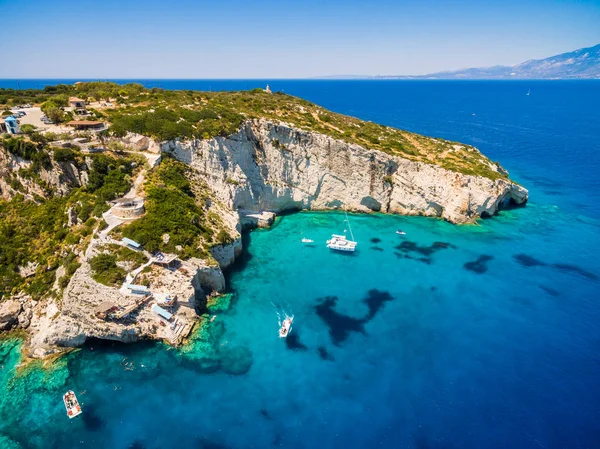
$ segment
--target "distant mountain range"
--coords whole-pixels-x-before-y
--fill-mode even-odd
[[[496,66],[484,68],[472,68],[453,71],[438,72],[426,75],[414,76],[370,76],[362,78],[377,79],[600,79],[600,44],[590,47],[584,48],[538,60],[530,60],[514,66]],[[350,79],[357,78],[356,76],[340,76],[341,79]]]

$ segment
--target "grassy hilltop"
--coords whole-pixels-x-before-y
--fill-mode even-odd
[[[89,82],[72,85],[47,86],[44,90],[14,90],[0,89],[0,107],[29,102],[39,104],[46,109],[56,106],[67,106],[68,96],[77,96],[90,101],[99,100],[115,101],[116,108],[93,111],[96,117],[103,118],[111,123],[110,132],[116,135],[123,135],[128,131],[139,133],[161,140],[198,138],[203,139],[229,135],[237,131],[246,119],[263,118],[278,121],[283,121],[302,129],[326,134],[341,140],[412,160],[437,165],[453,171],[495,179],[507,177],[489,167],[491,162],[477,150],[470,146],[437,138],[432,138],[335,113],[302,99],[281,93],[269,94],[258,88],[250,91],[228,92],[170,91],[156,88],[147,89],[138,84],[121,85],[105,82]]]
[[[142,155],[123,152],[123,145],[110,146],[104,154],[84,154],[74,145],[66,147],[56,141],[73,139],[78,133],[56,134],[29,129],[25,131],[25,135],[17,137],[4,136],[0,140],[0,169],[7,191],[1,192],[6,199],[0,201],[0,298],[22,292],[38,298],[51,294],[59,295],[79,265],[78,257],[87,246],[93,233],[106,227],[102,215],[109,207],[108,201],[121,197],[133,186],[133,181],[145,164]],[[440,166],[453,171],[495,179],[507,177],[493,169],[490,161],[470,146],[424,136],[334,113],[300,98],[278,93],[270,94],[258,89],[240,92],[165,91],[160,89],[146,89],[137,84],[119,85],[102,81],[69,85],[49,86],[42,90],[20,90],[0,89],[0,110],[7,116],[10,107],[27,103],[38,105],[63,122],[71,119],[70,113],[62,110],[72,95],[98,105],[96,109],[88,107],[93,117],[111,123],[109,129],[101,133],[119,137],[130,131],[150,136],[158,140],[183,139],[204,139],[236,133],[245,120],[260,118],[286,122],[300,129],[322,133],[344,141],[412,160]],[[147,250],[174,252],[184,259],[193,256],[210,259],[210,247],[232,241],[229,230],[217,213],[205,209],[211,192],[206,184],[195,178],[185,164],[166,157],[159,166],[146,174],[144,188],[146,214],[134,222],[115,229],[116,237],[127,236],[143,244]],[[116,262],[121,261],[116,254],[114,259],[102,261],[109,270],[94,270],[107,274],[105,281],[109,283],[119,279]],[[88,179],[85,185],[73,184],[63,176],[70,170],[86,172]],[[68,191],[62,193],[41,174],[55,173]],[[68,210],[77,215],[76,223],[68,223]],[[16,159],[22,161],[17,167],[9,161]],[[102,105],[96,101],[111,102],[112,106]],[[171,237],[167,243],[162,237],[167,234]],[[33,185],[38,193],[31,194]]]

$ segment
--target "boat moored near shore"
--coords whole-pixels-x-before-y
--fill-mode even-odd
[[[327,241],[327,247],[334,250],[343,251],[347,251],[351,252],[355,251],[356,245],[357,247],[357,242],[349,240],[343,235],[337,235],[333,234],[331,239]]]
[[[75,394],[71,389],[63,395],[63,399],[67,412],[68,417],[72,419],[82,413],[80,405]]]
[[[348,217],[347,212],[344,210],[345,218],[344,222],[346,223],[351,236],[351,240],[348,240],[345,234],[347,229],[344,229],[344,235],[339,235],[333,234],[331,239],[326,242],[328,248],[333,250],[349,252],[354,252],[357,245],[357,243],[354,238]]]

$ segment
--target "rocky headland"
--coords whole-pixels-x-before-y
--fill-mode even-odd
[[[366,213],[374,212],[435,217],[459,224],[493,216],[501,209],[528,202],[528,190],[509,179],[507,172],[471,146],[421,136],[337,115],[291,97],[255,92],[247,98],[272,106],[263,115],[238,110],[235,116],[216,107],[207,112],[213,97],[198,97],[199,115],[189,119],[188,112],[178,110],[182,121],[198,119],[193,135],[174,137],[159,129],[136,132],[127,120],[139,111],[125,107],[105,117],[115,130],[101,139],[105,147],[103,156],[81,155],[76,147],[69,153],[30,148],[24,155],[23,144],[5,140],[0,151],[1,192],[8,207],[14,200],[39,206],[55,200],[56,222],[47,227],[62,235],[50,248],[15,258],[11,291],[6,290],[0,303],[0,330],[23,328],[29,333],[23,352],[31,358],[45,358],[84,344],[90,337],[128,343],[150,338],[177,345],[184,342],[201,315],[212,311],[210,306],[225,289],[224,271],[242,251],[241,233],[244,229],[269,226],[277,213],[299,210],[343,210]],[[175,325],[165,325],[152,308],[160,296],[177,297],[177,305],[171,309]],[[125,236],[137,236],[148,251],[123,249]],[[181,222],[167,220],[180,214],[193,217],[189,233],[181,230]],[[45,151],[50,155],[41,168],[32,174],[33,156]],[[141,282],[151,295],[138,295],[126,286]],[[122,216],[130,202],[138,208],[136,214]],[[106,273],[97,273],[100,260],[106,265]],[[162,262],[166,251],[170,261],[168,267]],[[21,213],[17,207],[6,217]],[[136,88],[138,97],[149,94]],[[207,314],[201,323],[210,323]],[[233,96],[231,105],[240,100]]]

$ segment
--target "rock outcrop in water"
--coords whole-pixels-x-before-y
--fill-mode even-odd
[[[170,141],[162,144],[162,149],[191,166],[204,177],[219,199],[233,210],[271,211],[347,209],[351,211],[391,213],[439,217],[454,223],[464,223],[492,215],[509,204],[524,204],[528,198],[527,190],[507,179],[499,178],[495,180],[448,170],[439,166],[410,160],[375,150],[371,150],[317,133],[304,131],[282,123],[276,123],[262,119],[246,121],[238,133],[229,136],[203,140],[183,141]]]

